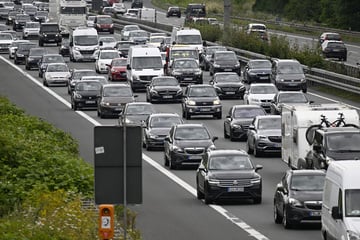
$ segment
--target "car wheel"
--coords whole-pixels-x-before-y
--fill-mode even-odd
[[[228,133],[227,135],[225,128],[225,124],[224,127],[224,131],[223,129],[224,134],[224,138],[227,139],[229,138]]]
[[[74,112],[75,111],[79,109],[78,108],[76,104],[77,103],[72,103],[73,107]]]
[[[307,92],[307,88],[303,88],[302,90],[304,94],[305,93]]]
[[[207,189],[207,187],[205,187],[204,194],[204,200],[206,205],[207,203],[207,205],[212,203],[213,201],[213,200],[210,195]]]
[[[292,227],[291,223],[288,218],[287,213],[286,207],[285,209],[284,207],[283,213],[283,217],[282,221],[284,228],[289,229]]]
[[[169,161],[165,153],[164,154],[164,166],[169,166]]]
[[[257,148],[256,144],[254,142],[253,152],[255,157],[260,157],[261,155],[261,153]]]
[[[186,120],[190,120],[191,118],[191,114],[185,110],[185,116]]]
[[[204,195],[200,190],[198,186],[197,187],[197,199],[202,200],[200,199],[204,199]]]
[[[147,151],[150,151],[152,149],[146,141],[145,143],[145,147]]]
[[[274,209],[273,207],[274,213],[274,221],[277,225],[278,224],[282,223],[282,219],[283,220],[281,216],[279,214],[278,210],[276,206],[276,203],[274,203]]]
[[[214,116],[218,119],[222,119],[222,112],[218,113]]]
[[[169,163],[169,168],[173,170],[176,170],[177,169],[177,165],[171,158],[170,156]]]
[[[230,128],[230,141],[235,141],[235,137],[233,136],[233,132]]]
[[[257,197],[253,199],[253,203],[256,204],[261,204],[262,200],[262,197]]]
[[[253,152],[253,148],[252,150],[248,141],[247,143],[247,152],[248,154],[252,154]]]
[[[26,64],[25,63],[25,68],[26,70],[30,70],[30,67]]]

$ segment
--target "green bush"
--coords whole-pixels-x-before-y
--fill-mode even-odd
[[[222,37],[223,32],[222,31],[219,26],[215,25],[199,24],[188,24],[185,26],[192,28],[198,29],[201,33],[201,35],[203,39],[204,40],[212,42],[216,42],[220,40]]]

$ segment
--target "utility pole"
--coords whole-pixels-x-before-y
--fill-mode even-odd
[[[229,35],[231,20],[230,15],[231,17],[231,0],[224,0],[224,15],[223,19],[224,25],[224,39],[228,39],[227,38]]]

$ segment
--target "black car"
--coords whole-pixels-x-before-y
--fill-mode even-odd
[[[176,16],[180,18],[181,16],[181,9],[177,6],[172,6],[168,8],[166,15],[166,17]]]
[[[211,115],[218,119],[222,119],[222,107],[221,102],[213,86],[206,84],[201,84],[197,85],[188,85],[185,91],[182,103],[182,116],[187,119],[190,119],[192,115]]]
[[[178,114],[174,113],[153,113],[146,119],[143,131],[143,141],[142,146],[148,150],[155,148],[164,148],[164,138],[168,135],[170,130],[172,126],[183,123],[182,118]]]
[[[142,8],[143,6],[143,0],[132,0],[131,7],[132,8]]]
[[[234,98],[243,99],[244,94],[246,90],[245,86],[241,83],[241,81],[240,77],[237,73],[231,72],[218,72],[220,73],[215,73],[211,81],[210,82],[214,87],[220,99],[229,98]]]
[[[34,69],[38,69],[39,66],[38,65],[40,60],[43,55],[48,53],[46,49],[44,48],[38,48],[34,47],[36,48],[31,48],[29,54],[25,60],[25,66],[26,70],[30,70],[36,68]]]
[[[71,95],[71,106],[73,110],[76,110],[84,108],[92,108],[96,109],[97,107],[97,97],[100,93],[100,90],[102,85],[99,81],[93,80],[84,80],[76,83],[73,91]]]
[[[285,104],[292,105],[298,105],[309,104],[313,103],[313,101],[309,101],[306,95],[302,92],[298,91],[299,92],[289,91],[279,91],[274,97],[270,104],[270,113],[273,114],[281,114],[283,105]]]
[[[115,44],[115,49],[117,49],[118,50],[121,57],[125,57],[125,59],[128,55],[128,52],[130,47],[135,45],[137,44],[131,41],[118,41],[116,45]]]
[[[146,88],[146,100],[149,102],[180,102],[182,101],[183,91],[179,84],[177,79],[173,77],[169,76],[161,76],[159,77],[153,77],[151,82]]]
[[[26,14],[17,14],[15,17],[13,24],[13,30],[15,31],[22,30],[25,25],[26,22],[30,22],[31,20],[30,16]]]
[[[198,63],[195,59],[191,58],[179,58],[173,60],[171,65],[170,66],[170,70],[169,75],[174,77],[178,80],[181,85],[185,85],[190,83],[201,84],[203,83],[203,75]]]
[[[44,73],[46,69],[48,64],[51,63],[65,63],[64,57],[59,54],[44,54],[39,61],[39,73],[38,75],[41,79],[42,78]]]
[[[234,51],[215,51],[212,56],[210,62],[210,68],[209,70],[211,77],[214,73],[219,72],[235,72],[240,76],[241,76],[241,72],[240,63]]]
[[[261,115],[266,115],[265,110],[261,106],[257,105],[235,105],[230,108],[227,116],[224,122],[224,138],[230,138],[231,141],[234,141],[236,139],[241,139],[239,140],[247,139],[247,134],[249,126],[252,122],[255,117]]]
[[[196,175],[197,199],[205,199],[205,204],[210,204],[214,201],[222,199],[238,200],[241,199],[252,199],[254,204],[260,204],[262,200],[262,177],[256,172],[263,167],[260,165],[254,165],[245,151],[241,150],[212,150],[206,152],[197,170]]]
[[[261,59],[255,59],[248,61],[248,62],[244,68],[243,74],[244,82],[251,84],[251,83],[258,82],[270,82],[271,68],[272,66],[270,61],[269,60]]]
[[[15,18],[17,14],[21,14],[21,11],[17,10],[11,10],[11,12],[10,10],[6,19],[6,25],[12,25],[14,22]]]
[[[60,28],[58,23],[41,23],[40,27],[39,36],[39,46],[44,46],[44,43],[54,43],[58,45],[56,46],[60,46],[62,38]]]
[[[70,55],[70,42],[68,38],[63,38],[61,42],[61,46],[59,48],[59,54],[63,56],[64,57],[69,57]]]
[[[211,59],[212,56],[215,51],[225,51],[227,50],[225,46],[215,45],[217,46],[208,46],[204,48],[204,52],[201,54],[200,59],[200,64],[201,68],[207,71],[208,71],[210,67],[210,63]]]
[[[321,170],[288,170],[282,178],[276,189],[274,196],[274,219],[275,223],[282,223],[285,228],[290,228],[300,224],[301,223],[318,221],[316,222],[321,223],[322,194],[323,192],[325,176],[325,172]]]
[[[28,56],[31,48],[34,48],[38,46],[34,43],[21,43],[23,44],[19,44],[17,51],[15,52],[14,59],[14,63],[17,64],[24,64],[26,63],[26,59]]]
[[[255,157],[258,157],[267,154],[281,154],[281,145],[282,147],[281,140],[282,140],[281,135],[281,116],[275,115],[268,115],[262,116],[256,116],[253,120],[251,124],[248,129],[247,138],[247,151],[249,154],[253,153]]]
[[[151,114],[156,112],[154,107],[151,103],[145,102],[129,102],[131,103],[126,103],[125,107],[120,116],[119,121],[119,125],[123,125],[124,121],[126,125],[136,125],[143,126],[145,125],[145,121],[149,116]]]
[[[323,42],[321,46],[322,48],[322,53],[325,58],[336,58],[340,60],[347,61],[347,49],[345,45],[342,41],[328,40],[327,40]]]
[[[208,150],[213,150],[216,148],[214,142],[218,137],[211,137],[209,132],[207,128],[202,124],[178,124],[171,127],[168,136],[165,137],[164,144],[164,165],[169,167],[171,169],[176,169],[181,166],[195,166],[197,167]]]
[[[69,79],[68,88],[68,93],[71,94],[74,89],[75,85],[78,81],[80,81],[83,76],[95,76],[98,74],[92,69],[74,69],[72,70],[71,71],[71,75]]]

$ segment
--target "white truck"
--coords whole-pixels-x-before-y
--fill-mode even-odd
[[[201,33],[198,29],[190,28],[183,28],[173,27],[172,33],[171,36],[171,41],[172,45],[184,45],[191,46],[197,49],[198,49],[200,55],[203,51],[203,46],[204,44],[202,38]]]
[[[156,9],[150,8],[140,8],[138,14],[139,19],[146,21],[157,23],[157,19],[156,15],[157,15]]]
[[[313,125],[320,124],[322,115],[330,122],[335,122],[338,118],[340,113],[342,113],[347,123],[350,124],[359,125],[359,116],[358,111],[339,103],[335,104],[303,105],[294,106],[288,105],[284,105],[282,112],[282,159],[290,168],[295,169],[301,168],[309,151],[312,149],[306,139],[306,132],[309,127]]]

